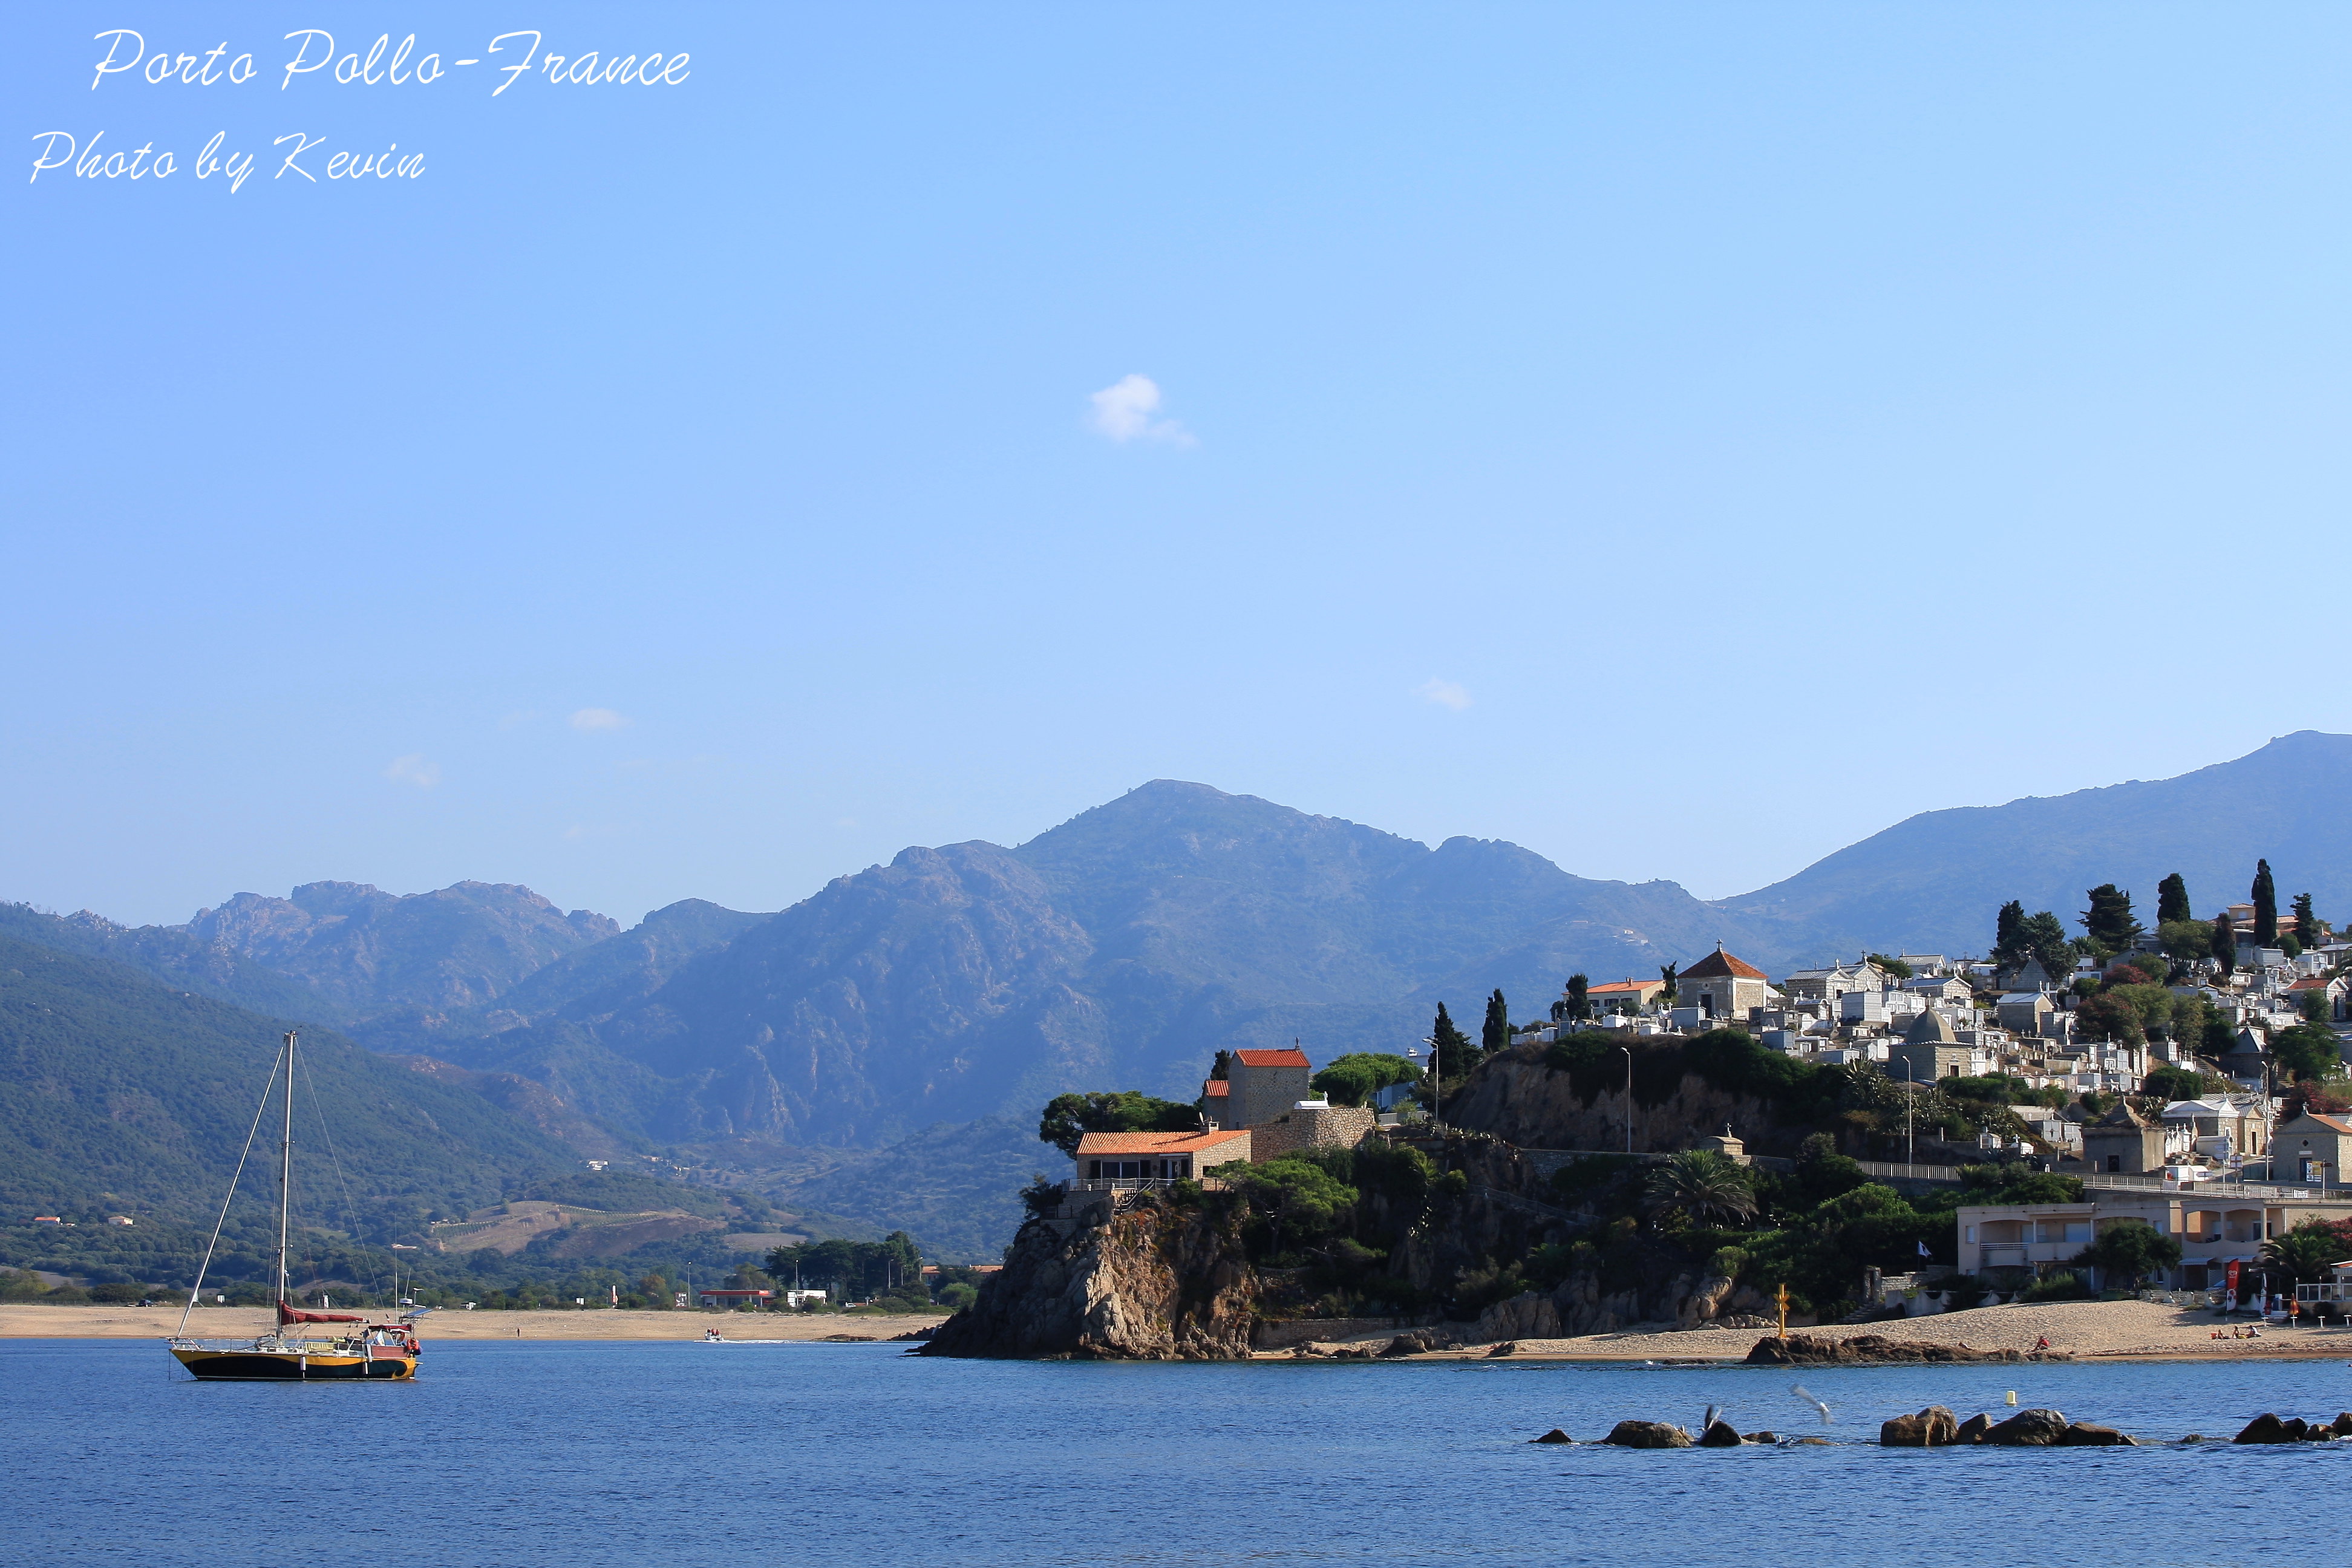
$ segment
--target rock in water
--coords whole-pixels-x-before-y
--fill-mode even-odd
[[[2332,1423],[2330,1428],[2338,1436],[2352,1436],[2352,1412],[2343,1412]]]
[[[2069,1425],[2056,1440],[2056,1446],[2138,1446],[2137,1439],[2111,1426],[2093,1423],[2076,1422]]]
[[[1885,1446],[1916,1446],[1920,1447],[1949,1445],[1958,1439],[1958,1423],[1953,1413],[1945,1406],[1930,1406],[1913,1415],[1898,1416],[1883,1424],[1880,1442]]]
[[[2264,1413],[2255,1418],[2231,1440],[2240,1444],[2271,1444],[2298,1441],[2302,1439],[2304,1425],[2300,1420],[2283,1421],[2275,1414]]]
[[[1736,1429],[1727,1423],[1718,1419],[1706,1426],[1697,1440],[1697,1446],[1715,1447],[1737,1447],[1741,1445],[1742,1438]]]
[[[1962,1345],[1895,1341],[1877,1335],[1857,1335],[1839,1340],[1819,1335],[1792,1335],[1788,1339],[1764,1338],[1756,1342],[1746,1359],[1748,1363],[1790,1366],[1819,1364],[1858,1364],[1876,1363],[1975,1363],[2072,1360],[2065,1352],[2028,1352],[2011,1350],[1981,1351]]]
[[[1769,1429],[1742,1435],[1742,1441],[1748,1444],[1773,1445],[1779,1442],[1778,1435]]]
[[[1993,1425],[1991,1417],[1988,1415],[1980,1413],[1960,1424],[1954,1439],[1957,1444],[1981,1444]]]
[[[1989,1427],[1982,1440],[1987,1444],[2018,1446],[2053,1446],[2070,1425],[2061,1412],[2047,1408],[2021,1409],[2018,1415]]]
[[[1572,1444],[1575,1440],[1560,1429],[1555,1428],[1530,1441],[1537,1444]]]
[[[1694,1446],[1694,1439],[1681,1427],[1660,1422],[1628,1420],[1620,1422],[1602,1441],[1608,1445],[1641,1448],[1686,1448]]]

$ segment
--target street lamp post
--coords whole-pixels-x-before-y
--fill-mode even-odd
[[[1630,1156],[1633,1152],[1633,1060],[1629,1047],[1622,1046],[1618,1049],[1625,1056],[1627,1064],[1625,1116],[1626,1120],[1626,1153]]]
[[[1441,1098],[1442,1094],[1442,1060],[1434,1037],[1423,1037],[1423,1043],[1430,1047],[1430,1061],[1429,1071],[1432,1091],[1432,1120],[1433,1131],[1442,1129]]]
[[[1916,1159],[1913,1116],[1916,1100],[1916,1085],[1911,1063],[1907,1056],[1904,1059],[1906,1085],[1906,1177],[1916,1177],[1915,1163]]]

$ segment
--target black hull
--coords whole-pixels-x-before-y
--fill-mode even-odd
[[[415,1363],[403,1359],[384,1358],[364,1360],[343,1357],[305,1359],[283,1354],[215,1352],[195,1355],[182,1354],[183,1364],[198,1379],[211,1381],[394,1381],[414,1376]]]

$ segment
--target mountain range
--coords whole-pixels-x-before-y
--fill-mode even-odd
[[[856,1215],[860,1190],[948,1213],[905,1179],[972,1124],[994,1177],[1023,1163],[1006,1133],[1066,1089],[1126,1087],[1188,1100],[1216,1049],[1301,1041],[1317,1059],[1417,1040],[1440,999],[1473,1023],[1487,992],[1500,986],[1522,1018],[1540,1016],[1572,971],[1609,980],[1696,958],[1717,942],[1774,973],[1864,951],[1981,952],[1999,905],[2011,897],[2072,919],[2087,886],[2116,880],[2151,904],[2158,879],[2181,870],[2202,913],[2243,897],[2257,856],[2270,858],[2284,894],[2311,890],[2324,912],[2352,907],[2343,787],[2352,780],[2352,738],[2305,731],[2187,776],[1916,816],[1759,891],[1709,903],[1673,883],[1586,879],[1509,843],[1456,837],[1436,847],[1192,783],[1156,780],[1013,848],[980,842],[908,849],[774,914],[745,913],[689,899],[628,928],[511,885],[472,882],[404,898],[353,883],[310,883],[283,899],[242,892],[177,927],[121,928],[97,917],[0,908],[0,936],[126,966],[205,998],[329,1026],[407,1068],[407,1079],[474,1097],[531,1139],[601,1158],[662,1151],[776,1192],[823,1182],[827,1207]]]

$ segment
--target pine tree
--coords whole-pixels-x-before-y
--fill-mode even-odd
[[[1476,1053],[1470,1041],[1453,1022],[1444,1005],[1442,1001],[1438,1005],[1430,1040],[1435,1069],[1440,1079],[1459,1077],[1467,1072],[1476,1058]]]
[[[2168,876],[2159,883],[2158,918],[2158,926],[2168,922],[2188,921],[2193,919],[2183,877],[2177,872]]]
[[[2253,906],[2253,938],[2256,947],[2274,947],[2278,934],[2277,906],[2273,879],[2266,859],[2258,859],[2258,869],[2252,887],[2251,896]]]
[[[2025,916],[2021,901],[2012,900],[2003,904],[1997,914],[1995,941],[1992,951],[1994,958],[2005,962],[2013,961],[2018,951],[2017,938],[2020,927],[2024,923]]]
[[[1480,1042],[1484,1053],[1491,1055],[1509,1047],[1512,1030],[1507,1002],[1502,990],[1496,988],[1487,1001]]]
[[[1591,1005],[1589,999],[1589,976],[1580,973],[1570,975],[1566,985],[1567,1007],[1565,1016],[1572,1020],[1586,1020],[1591,1016]]]
[[[2074,950],[2060,920],[2051,911],[2043,910],[2027,917],[2020,923],[2016,939],[2024,954],[2039,961],[2053,984],[2063,985],[2074,968]]]
[[[2306,892],[2295,896],[2293,901],[2294,936],[2305,952],[2315,949],[2321,943],[2322,932],[2315,912],[2313,896]]]
[[[2110,883],[2088,889],[2089,909],[2082,913],[2080,919],[2089,937],[2109,954],[2131,950],[2145,932],[2134,915],[2129,893]]]
[[[2221,976],[2225,978],[2234,971],[2237,952],[2235,932],[2227,911],[2218,914],[2213,923],[2213,936],[2212,955],[2219,964]]]

